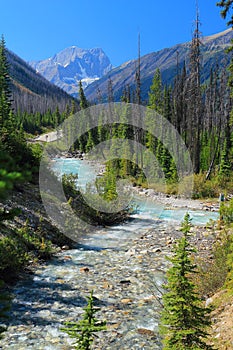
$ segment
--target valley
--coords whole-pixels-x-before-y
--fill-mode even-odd
[[[4,14],[0,25],[9,28],[0,41],[0,350],[138,349],[179,350],[208,349],[233,350],[232,317],[233,270],[233,60],[233,16],[231,12],[232,1],[222,1],[217,5],[218,17],[232,16],[224,31],[211,20],[210,10],[205,25],[212,25],[212,35],[202,36],[200,15],[197,2],[190,38],[184,39],[180,5],[171,1],[166,16],[172,15],[170,25],[167,20],[160,24],[165,7],[150,1],[151,9],[141,5],[130,8],[128,3],[113,5],[113,13],[108,4],[94,3],[79,2],[71,1],[61,7],[41,0],[39,6],[22,4],[16,17],[17,2],[13,3],[6,22]],[[132,32],[137,19],[143,19],[147,29],[138,30],[136,54],[132,54]],[[26,61],[8,48],[8,44],[23,53]],[[183,11],[183,20],[191,13]],[[177,43],[169,40],[174,33]],[[16,22],[18,28],[11,35]],[[184,2],[191,12],[190,3]],[[3,9],[10,4],[4,2]]]

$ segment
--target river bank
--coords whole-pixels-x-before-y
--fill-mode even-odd
[[[74,243],[60,232],[47,216],[40,195],[40,190],[38,184],[26,183],[26,184],[19,186],[6,201],[0,204],[0,208],[7,212],[14,208],[20,208],[20,214],[13,220],[5,222],[2,232],[3,236],[5,231],[6,236],[11,236],[11,233],[16,229],[22,230],[27,229],[32,232],[38,231],[38,234],[42,237],[52,242],[53,246],[53,252],[57,252],[64,247],[73,247]],[[202,202],[197,200],[187,200],[178,198],[159,193],[149,189],[143,189],[139,187],[131,187],[130,192],[137,197],[139,196],[142,201],[149,199],[151,202],[148,207],[144,207],[144,212],[150,212],[155,219],[159,219],[163,211],[167,210],[164,215],[168,216],[168,208],[183,208],[186,210],[202,210],[203,206]],[[92,162],[87,161],[85,167],[82,160],[81,168],[82,172],[80,177],[81,181],[85,181],[90,178],[85,174],[91,170],[92,170]],[[8,282],[17,280],[17,276],[11,276],[8,271],[7,276]],[[72,168],[68,168],[68,172],[72,171],[73,161],[76,161],[72,158],[68,158]],[[100,173],[100,168],[98,167],[95,175]],[[29,266],[34,263],[34,261],[29,261]],[[202,219],[201,215],[195,219]],[[155,207],[159,202],[159,208]],[[63,159],[62,158],[61,164],[62,166]],[[66,163],[64,167],[68,167]],[[186,214],[184,210],[183,215]]]
[[[187,208],[188,211],[189,209],[196,210],[214,211],[213,212],[219,211],[219,201],[216,199],[194,199],[187,198],[176,195],[172,195],[164,193],[158,192],[152,189],[148,189],[140,187],[132,187],[132,192],[133,190],[136,194],[146,198],[150,198],[152,200],[163,204],[165,207],[170,208]]]
[[[81,317],[85,303],[85,298],[93,288],[96,301],[101,308],[97,318],[106,319],[108,328],[95,342],[94,349],[161,349],[160,340],[158,334],[159,313],[161,308],[161,288],[168,265],[166,258],[171,253],[171,249],[175,239],[181,235],[178,221],[160,220],[146,210],[136,215],[128,222],[112,227],[106,227],[81,238],[77,245],[71,250],[61,251],[49,262],[31,266],[30,273],[25,275],[11,291],[14,297],[10,317],[8,330],[0,344],[0,348],[12,350],[70,350],[72,342],[70,338],[60,330],[65,321],[72,321]],[[18,219],[23,221],[25,217],[29,218],[31,226],[35,224],[33,216],[38,222],[40,215],[44,215],[39,198],[39,191],[35,192],[30,185],[25,191],[11,198],[8,203],[20,205],[25,216]],[[210,252],[214,236],[208,228],[202,227],[192,229],[195,233],[191,240],[200,247],[200,254],[207,256]],[[33,199],[36,194],[37,202]]]
[[[143,207],[128,221],[116,226],[101,228],[80,239],[70,251],[68,246],[60,246],[60,251],[49,262],[30,266],[30,273],[25,275],[11,291],[14,297],[8,328],[4,338],[0,343],[1,349],[34,350],[71,350],[72,340],[60,330],[65,321],[74,321],[81,317],[86,298],[93,288],[97,304],[101,307],[97,318],[106,319],[108,328],[95,342],[94,349],[162,349],[158,332],[159,314],[161,309],[162,285],[168,265],[166,257],[171,254],[171,249],[176,238],[181,235],[179,220],[173,217],[179,214],[183,216],[186,211],[193,211],[193,215],[198,214],[195,220],[204,219],[208,222],[211,212],[197,212],[202,209],[201,202],[191,200],[187,202],[182,199],[160,194],[156,195],[149,190],[141,190],[133,188],[143,200],[149,199],[149,205]],[[41,203],[39,189],[29,184],[24,190],[16,194],[8,200],[8,209],[13,205],[22,207],[22,214],[16,220],[15,224],[22,226],[27,217],[32,228],[37,226],[42,218],[44,232],[51,238],[58,235],[55,228],[51,224]],[[203,256],[208,257],[211,253],[211,246],[216,235],[209,229],[203,225],[193,228],[192,242],[196,245]],[[69,162],[73,166],[74,159],[65,161],[65,168]],[[171,203],[174,199],[179,199],[179,206]],[[162,205],[155,205],[156,196]],[[83,178],[87,178],[84,171]],[[81,167],[85,169],[82,162]],[[169,211],[170,206],[174,208]]]
[[[168,266],[165,256],[170,254],[173,241],[181,234],[178,226],[174,227],[161,222],[145,221],[142,229],[140,220],[136,220],[125,226],[119,225],[110,229],[102,230],[97,234],[81,239],[76,249],[59,253],[55,259],[48,263],[35,268],[32,275],[25,280],[19,282],[14,290],[14,298],[9,327],[1,343],[2,349],[34,350],[71,349],[71,340],[59,330],[65,321],[73,321],[81,316],[86,297],[93,288],[97,304],[101,307],[98,318],[107,320],[107,330],[96,341],[94,349],[161,349],[158,333],[159,311],[161,307],[161,286],[164,280],[164,274]],[[193,239],[197,240],[205,253],[209,250],[212,238],[202,227]]]
[[[19,212],[13,219],[1,222],[1,226],[0,243],[5,242],[1,247],[1,252],[4,256],[2,257],[0,273],[0,278],[4,280],[7,284],[14,284],[20,277],[24,278],[24,271],[30,270],[30,268],[44,260],[48,259],[55,253],[60,251],[64,248],[73,247],[73,242],[67,237],[63,235],[47,216],[41,200],[39,186],[38,184],[28,183],[24,183],[17,187],[5,201],[0,204],[0,209],[7,213],[17,208]]]

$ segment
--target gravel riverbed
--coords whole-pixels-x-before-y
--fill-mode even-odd
[[[109,228],[104,228],[81,239],[76,249],[62,251],[51,261],[34,269],[33,273],[17,283],[12,292],[14,296],[8,330],[0,344],[1,349],[16,350],[71,350],[73,341],[61,329],[65,321],[72,321],[80,319],[83,312],[83,307],[86,303],[86,298],[93,289],[97,305],[101,308],[96,317],[107,320],[107,331],[101,332],[95,342],[93,349],[162,349],[158,333],[159,314],[161,309],[161,286],[164,281],[164,274],[168,266],[165,256],[169,256],[174,239],[180,235],[179,224],[145,217],[136,217],[125,224]],[[197,230],[198,234],[192,238],[199,246],[202,251],[207,251],[211,245],[212,237],[203,226]]]

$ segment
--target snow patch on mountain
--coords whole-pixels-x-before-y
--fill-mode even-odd
[[[79,87],[79,82],[81,79],[84,88],[96,80],[97,80],[109,72],[113,67],[108,57],[101,48],[86,49],[82,49],[75,46],[71,46],[54,55],[54,56],[44,60],[28,62],[29,64],[48,80],[63,89],[71,95],[77,96]]]

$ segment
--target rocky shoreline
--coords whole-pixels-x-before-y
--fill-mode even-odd
[[[132,190],[137,194],[146,198],[149,198],[154,201],[161,203],[165,206],[169,208],[184,208],[196,210],[215,211],[219,211],[219,201],[214,200],[210,201],[206,201],[194,199],[187,198],[176,195],[172,195],[159,192],[154,191],[156,190],[151,189],[147,189],[139,187],[132,187]]]
[[[146,218],[140,219],[135,218],[127,223],[112,227],[107,227],[80,239],[77,245],[71,251],[67,245],[50,261],[30,268],[30,274],[25,274],[11,291],[14,297],[8,329],[0,343],[0,349],[15,350],[72,350],[72,340],[60,330],[65,321],[74,321],[81,317],[85,303],[85,299],[93,288],[97,304],[100,308],[97,318],[107,320],[107,331],[102,333],[96,340],[93,348],[97,350],[162,349],[158,332],[159,314],[161,309],[162,289],[165,273],[169,264],[165,257],[171,255],[171,249],[176,238],[180,236],[179,224]],[[40,223],[40,217],[43,217],[43,228],[47,233],[49,239],[56,238],[58,233],[46,217],[40,198],[39,188],[29,184],[5,203],[5,207],[20,206],[22,213],[16,220],[15,225],[22,226],[27,217],[32,228]],[[173,196],[159,194],[152,190],[133,187],[135,194],[163,203],[166,207],[194,209],[199,210],[203,209],[203,203],[199,201],[187,200]],[[198,248],[200,253],[207,258],[211,253],[211,247],[214,237],[212,231],[205,227],[193,227],[192,241]]]
[[[171,254],[171,248],[176,238],[180,236],[179,225],[170,225],[160,220],[145,220],[143,224],[136,219],[129,223],[111,228],[105,228],[89,236],[82,238],[75,249],[61,252],[51,261],[40,266],[33,268],[33,274],[20,281],[13,290],[14,298],[8,330],[0,344],[0,349],[19,350],[72,350],[72,340],[60,330],[65,321],[73,321],[81,317],[85,303],[85,298],[93,288],[97,304],[100,308],[98,319],[107,319],[107,331],[102,333],[96,340],[93,348],[101,350],[158,349],[162,349],[158,333],[159,313],[161,309],[161,295],[165,272],[169,264],[165,257]],[[200,253],[206,255],[211,249],[211,244],[214,238],[210,230],[204,227],[195,228],[192,241],[200,247]]]

